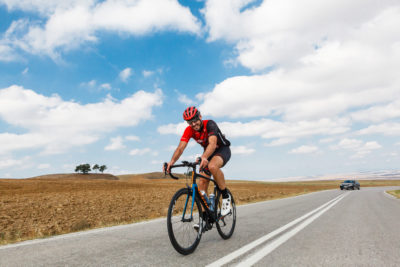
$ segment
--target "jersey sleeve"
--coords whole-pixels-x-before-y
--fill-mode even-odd
[[[218,132],[218,127],[216,123],[212,120],[209,120],[206,127],[207,129],[208,137],[213,136],[217,136]]]
[[[180,141],[189,142],[189,141],[192,136],[192,130],[190,126],[188,126],[185,130],[180,140]]]

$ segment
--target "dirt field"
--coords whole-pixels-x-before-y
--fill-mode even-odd
[[[110,175],[81,175],[71,174],[43,176],[32,179],[0,179],[0,244],[11,243],[24,240],[43,237],[93,228],[129,223],[166,216],[169,203],[171,198],[177,189],[185,186],[185,180],[159,179],[162,175],[158,173],[143,175],[126,175],[117,177]],[[302,194],[320,190],[338,188],[340,181],[320,182],[288,183],[272,183],[233,181],[227,181],[227,185],[233,193],[237,204],[241,204]],[[400,181],[361,181],[361,186],[400,185]]]

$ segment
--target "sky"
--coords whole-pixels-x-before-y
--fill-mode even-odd
[[[203,0],[67,0],[61,1],[39,0],[0,0],[0,178],[23,178],[52,173],[72,173],[77,165],[84,163],[106,165],[108,172],[116,175],[161,171],[163,162],[169,161],[187,124],[181,117],[186,107],[193,105],[199,108],[204,119],[214,119],[231,143],[232,157],[223,170],[227,179],[267,180],[278,178],[312,176],[400,169],[400,3],[396,0],[326,0]],[[180,160],[193,160],[202,153],[202,148],[192,140]]]

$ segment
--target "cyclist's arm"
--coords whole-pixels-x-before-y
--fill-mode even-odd
[[[167,168],[167,172],[170,172],[170,166],[172,166],[180,157],[184,151],[188,143],[189,142],[181,141],[180,142],[173,155],[170,162],[168,164]]]

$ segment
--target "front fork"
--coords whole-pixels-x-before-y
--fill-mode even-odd
[[[185,219],[185,215],[187,207],[189,200],[189,193],[187,196],[186,200],[185,205],[182,216],[182,221],[185,222],[191,222],[193,219],[193,211],[195,199],[196,194],[197,184],[193,184],[192,187],[192,197],[191,210],[190,217],[189,219]],[[189,190],[189,187],[188,188]]]

